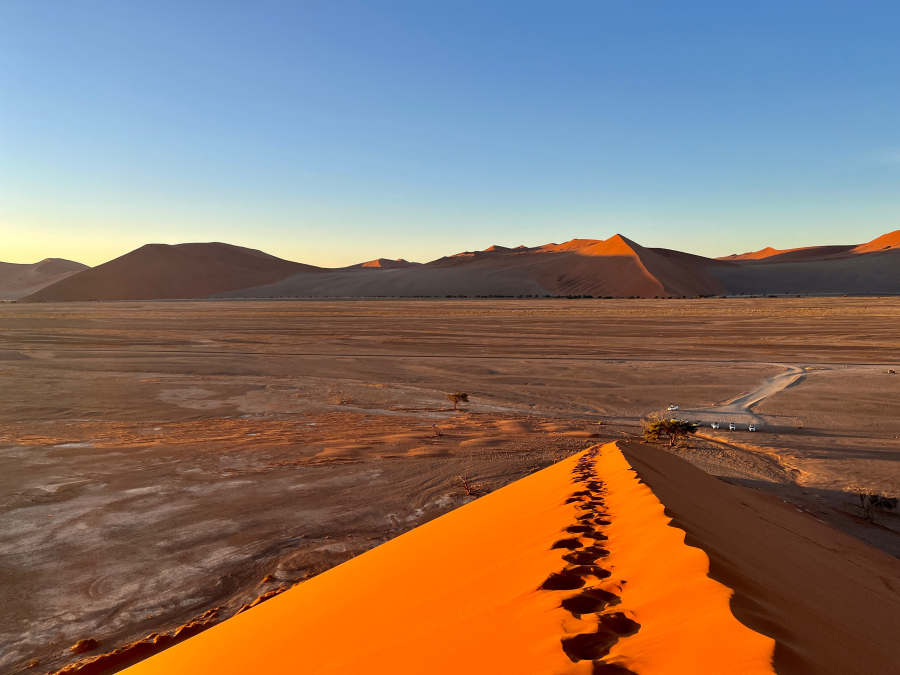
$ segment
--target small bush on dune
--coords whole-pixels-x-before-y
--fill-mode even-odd
[[[469,475],[469,470],[467,466],[464,474],[455,478],[453,483],[459,488],[468,496],[472,496],[477,497],[487,493],[489,486],[489,482],[475,482]]]
[[[447,399],[454,404],[454,410],[458,410],[458,405],[461,403],[468,403],[468,393],[456,392],[447,394]]]

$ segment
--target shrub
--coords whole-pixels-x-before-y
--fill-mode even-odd
[[[468,403],[468,393],[456,392],[447,394],[447,399],[454,404],[454,410],[458,410],[458,405],[461,403]]]
[[[843,491],[852,494],[859,502],[858,507],[862,510],[864,519],[870,521],[874,521],[876,516],[879,512],[896,510],[900,501],[897,497],[890,496],[870,487],[862,486],[858,482],[854,482],[843,488]]]
[[[667,437],[669,440],[669,446],[674,447],[679,436],[680,437],[695,434],[699,428],[697,424],[685,420],[681,420],[656,416],[642,422],[644,438],[647,440],[658,440],[662,437]]]

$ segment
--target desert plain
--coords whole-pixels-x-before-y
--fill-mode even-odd
[[[900,301],[896,298],[802,298],[724,299],[221,300],[0,305],[0,603],[0,672],[55,672],[86,656],[110,652],[154,635],[196,632],[497,489],[600,443],[640,441],[642,419],[678,404],[680,416],[704,422],[697,436],[666,450],[723,480],[776,496],[796,510],[894,557],[900,556],[900,518],[885,512],[874,523],[863,519],[844,489],[853,482],[887,494],[900,492],[900,420],[896,418],[900,372]],[[127,658],[67,672],[112,672],[131,663]],[[465,391],[470,400],[455,411],[445,395]],[[92,640],[84,654],[70,651],[79,640]],[[884,579],[896,595],[900,581]]]

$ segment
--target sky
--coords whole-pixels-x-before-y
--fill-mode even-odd
[[[605,239],[618,232],[640,243],[713,256],[764,248],[864,242],[900,226],[900,3],[811,1],[689,2],[674,0],[453,1],[5,0],[0,4],[0,261],[28,263],[57,256],[96,265],[150,242],[224,241],[315,265],[340,266],[380,257],[422,261],[494,244],[531,246],[577,238]]]

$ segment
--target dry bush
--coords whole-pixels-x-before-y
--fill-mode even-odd
[[[458,410],[458,405],[461,403],[468,403],[468,393],[456,392],[447,394],[447,399],[454,404],[454,410]]]
[[[481,496],[489,491],[489,482],[476,482],[469,476],[469,468],[467,467],[463,475],[457,476],[454,480],[455,486],[461,489],[468,496]]]

